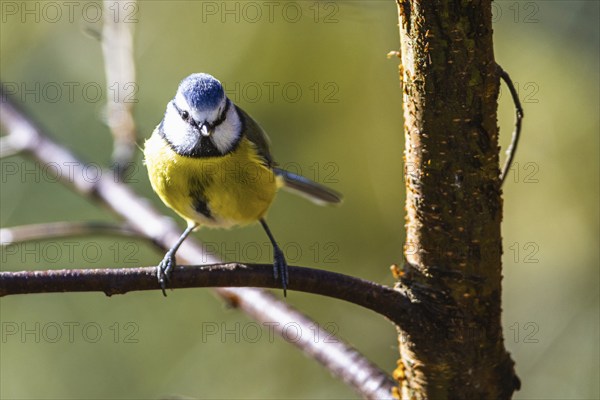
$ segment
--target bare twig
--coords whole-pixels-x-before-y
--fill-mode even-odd
[[[110,235],[133,236],[139,236],[138,232],[132,229],[126,224],[120,224],[101,222],[87,222],[57,222],[42,224],[36,224],[12,227],[10,228],[0,228],[0,246],[5,246],[11,244],[39,240],[87,235]],[[139,238],[145,239],[143,236]]]
[[[106,116],[108,125],[114,138],[113,157],[113,168],[121,178],[131,166],[136,147],[136,130],[132,112],[133,106],[137,101],[136,97],[137,91],[133,53],[133,31],[134,23],[126,18],[126,10],[121,10],[121,7],[131,8],[136,6],[135,1],[121,2],[110,0],[104,0],[104,16],[102,36],[102,45],[106,75],[107,87],[108,91]]]
[[[22,149],[14,146],[11,142],[10,137],[1,137],[0,140],[0,159],[18,154]]]
[[[0,296],[19,294],[66,292],[103,292],[107,295],[124,294],[132,291],[147,290],[158,290],[155,267],[140,268],[60,270],[9,272],[0,272]],[[405,297],[391,288],[368,281],[333,272],[305,267],[290,267],[290,290],[318,294],[343,300],[359,305],[383,315],[396,323],[406,325],[407,315],[411,305]],[[216,287],[228,286],[235,287],[250,287],[279,288],[279,283],[273,276],[271,264],[250,264],[229,263],[223,264],[188,266],[177,266],[170,284],[171,288]]]
[[[23,151],[28,145],[25,140],[16,133],[12,134],[9,134],[0,138],[0,159],[16,155]],[[0,100],[4,102],[4,99]]]
[[[502,169],[500,178],[501,180],[501,184],[504,184],[509,171],[513,163],[521,133],[522,120],[524,115],[520,100],[516,89],[508,73],[505,71],[498,65],[497,67],[501,78],[506,84],[511,94],[515,107],[515,128],[512,135],[511,143],[506,152],[507,158]]]
[[[148,201],[135,195],[131,189],[113,178],[113,174],[104,174],[98,179],[91,182],[85,179],[84,169],[86,165],[73,156],[69,151],[51,140],[22,112],[16,108],[11,100],[0,102],[1,122],[8,133],[17,132],[28,140],[27,152],[44,165],[51,163],[69,168],[71,173],[64,173],[59,176],[63,183],[71,186],[82,195],[93,198],[127,221],[131,227],[163,248],[169,248],[177,239],[181,233],[170,219],[161,215],[150,206]],[[343,381],[365,398],[378,399],[390,397],[395,384],[387,374],[371,363],[350,346],[342,341],[335,343],[326,343],[322,341],[289,341],[311,357],[317,360],[335,376]],[[215,291],[232,304],[238,307],[259,322],[276,323],[273,330],[279,335],[286,338],[284,330],[285,324],[293,321],[304,329],[315,329],[316,324],[304,315],[264,290],[249,288],[219,288]],[[177,253],[180,259],[192,262],[200,260],[213,264],[219,263],[219,260],[204,253],[201,246],[191,238],[187,239]],[[323,328],[317,326],[318,334],[329,335]]]

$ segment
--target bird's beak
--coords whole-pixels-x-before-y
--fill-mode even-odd
[[[200,131],[203,137],[209,137],[210,136],[212,132],[209,129],[206,123],[203,123],[200,127]]]

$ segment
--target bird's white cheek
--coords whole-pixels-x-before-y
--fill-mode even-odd
[[[233,105],[228,109],[226,120],[220,125],[216,127],[215,131],[211,137],[214,144],[223,154],[229,152],[241,135],[241,122]]]
[[[166,137],[172,144],[178,147],[191,150],[195,145],[198,139],[197,137],[197,133],[187,122],[183,121],[178,113],[169,110],[165,116],[165,120],[163,126],[163,130]]]

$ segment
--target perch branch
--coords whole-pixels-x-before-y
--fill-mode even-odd
[[[85,179],[84,169],[86,165],[73,156],[69,151],[54,142],[8,99],[0,103],[1,124],[8,134],[18,134],[27,144],[25,150],[43,165],[54,163],[69,168],[72,173],[64,173],[59,176],[63,183],[69,185],[80,194],[94,199],[128,222],[131,227],[163,248],[169,248],[179,237],[180,231],[170,219],[161,215],[152,208],[147,200],[139,197],[127,186],[112,178],[112,174],[104,174],[97,180],[90,182]],[[304,329],[314,329],[316,324],[304,315],[266,291],[252,288],[218,288],[214,290],[229,303],[239,308],[260,323],[278,322],[273,329],[276,333],[319,362],[335,376],[340,379],[364,398],[373,399],[389,398],[395,385],[394,381],[384,372],[347,344],[341,341],[330,343],[308,340],[289,340],[284,331],[286,324],[294,322]],[[189,262],[201,260],[216,265],[220,260],[206,254],[198,242],[189,237],[179,250],[178,255],[180,259]],[[317,326],[318,334],[329,335],[323,328]],[[3,91],[0,86],[0,96]]]
[[[140,268],[59,270],[8,272],[0,272],[0,296],[22,294],[64,292],[103,292],[107,295],[122,294],[133,291],[146,290],[158,290],[155,267]],[[311,268],[290,266],[290,290],[312,293],[340,299],[359,305],[383,315],[398,324],[407,324],[406,309],[411,307],[409,300],[393,289],[368,281],[333,272]],[[215,287],[247,287],[280,288],[280,283],[273,278],[272,264],[251,264],[228,263],[222,264],[187,266],[177,266],[170,285],[171,288]]]

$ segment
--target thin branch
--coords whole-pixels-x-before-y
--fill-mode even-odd
[[[27,143],[27,137],[23,137],[18,131],[7,134],[6,136],[0,137],[0,159],[1,159],[16,155],[20,153],[28,147],[29,143]],[[5,101],[3,93],[0,98],[0,101]]]
[[[11,244],[39,240],[43,240],[88,235],[109,235],[132,236],[138,236],[141,240],[146,238],[139,236],[138,232],[131,228],[126,224],[121,224],[101,222],[70,222],[66,221],[41,224],[26,225],[7,228],[0,228],[0,246],[6,246]]]
[[[22,151],[22,149],[15,146],[13,146],[12,142],[9,137],[1,137],[0,140],[0,159],[11,156],[15,155]]]
[[[102,44],[108,92],[106,116],[108,125],[112,133],[114,141],[113,154],[113,168],[119,177],[123,177],[132,165],[132,160],[135,154],[136,144],[136,130],[132,112],[136,99],[137,90],[133,52],[133,33],[134,23],[123,16],[125,12],[136,6],[135,0],[126,2],[117,2],[113,0],[104,0],[105,17],[103,23]],[[128,9],[115,13],[113,7],[125,7]]]
[[[0,296],[20,294],[66,292],[103,292],[108,296],[143,290],[159,290],[155,267],[139,268],[58,270],[9,272],[0,272]],[[398,324],[407,324],[406,309],[412,307],[409,300],[391,288],[368,281],[342,274],[311,268],[290,266],[290,290],[322,295],[347,301],[359,305],[383,315]],[[228,263],[222,264],[187,266],[176,266],[171,283],[170,288],[219,287],[247,287],[280,288],[280,282],[273,278],[272,264],[251,264]]]
[[[27,152],[43,165],[51,163],[69,168],[70,173],[59,174],[63,183],[71,186],[82,195],[95,199],[125,220],[131,227],[163,248],[169,248],[179,237],[180,231],[173,222],[153,209],[147,200],[139,197],[127,186],[112,178],[112,174],[103,173],[100,178],[91,182],[85,179],[84,169],[87,165],[74,157],[72,153],[54,142],[8,99],[0,103],[2,117],[0,121],[8,133],[15,132],[27,139]],[[374,399],[389,398],[395,385],[394,381],[384,372],[361,355],[353,348],[340,340],[334,343],[308,340],[291,340],[290,342],[309,356],[317,360],[335,376],[343,381],[365,398]],[[326,335],[330,334],[307,317],[287,304],[278,300],[270,293],[264,290],[249,288],[217,288],[216,292],[231,304],[239,308],[257,321],[271,324],[275,322],[274,331],[287,340],[284,330],[287,323],[296,323],[304,329],[317,329],[319,334]],[[204,253],[201,244],[189,237],[178,251],[179,258],[189,263],[200,260],[216,265],[219,260]],[[407,309],[407,321],[409,316]]]
[[[504,184],[509,171],[513,163],[521,133],[522,120],[524,115],[520,100],[516,89],[508,73],[502,69],[498,64],[497,66],[501,78],[506,84],[511,94],[515,107],[515,128],[512,135],[511,143],[506,152],[507,158],[502,169],[500,178],[501,180],[501,184]]]

